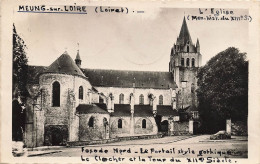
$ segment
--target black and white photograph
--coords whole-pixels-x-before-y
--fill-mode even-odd
[[[259,159],[256,155],[259,150],[257,140],[259,132],[259,111],[255,105],[259,104],[259,53],[257,49],[259,45],[259,16],[259,4],[252,8],[253,2],[241,2],[234,7],[235,2],[210,5],[194,5],[184,2],[149,2],[142,1],[133,3],[127,2],[122,3],[81,1],[39,1],[34,3],[30,1],[23,1],[9,5],[11,15],[8,21],[8,33],[0,32],[9,38],[9,53],[3,53],[2,63],[8,60],[8,74],[4,63],[1,69],[2,75],[2,100],[7,106],[2,105],[2,110],[8,110],[8,123],[2,119],[1,125],[8,129],[2,141],[8,143],[8,149],[3,149],[8,156],[4,161],[21,162],[39,162],[37,158],[51,162],[92,163],[260,163]],[[10,99],[6,100],[4,95],[8,92]],[[2,18],[8,19],[4,13]],[[1,1],[7,6],[7,1]]]

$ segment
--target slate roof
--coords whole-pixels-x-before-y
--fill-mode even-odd
[[[179,115],[176,109],[173,110],[171,106],[169,105],[157,105],[157,115],[166,116],[178,116]]]
[[[134,116],[137,117],[148,117],[153,116],[153,107],[149,105],[134,105]]]
[[[130,105],[131,104],[114,104],[114,113],[113,111],[112,116],[118,116],[118,117],[122,116],[126,116],[130,117],[131,116]]]
[[[73,60],[68,54],[66,51],[63,54],[51,64],[44,72],[45,73],[58,73],[72,75],[77,75],[82,77],[86,77],[85,76],[80,69]]]
[[[191,37],[189,32],[185,17],[184,17],[182,25],[179,36],[177,40],[177,42],[181,45],[183,45],[187,43],[187,41],[191,41],[189,42],[192,43]]]
[[[79,104],[77,108],[76,106],[76,112],[80,114],[85,114],[94,113],[105,114],[109,114],[107,111],[94,104]]]
[[[132,88],[134,86],[137,88],[150,88],[163,89],[167,89],[171,88],[175,89],[177,86],[170,72],[163,72],[141,71],[136,71],[118,70],[114,70],[92,69],[82,69],[83,72],[93,86],[114,87]]]
[[[100,108],[106,111],[107,111],[107,105],[104,103],[95,103],[95,105],[96,105]]]
[[[28,83],[35,84],[39,84],[39,75],[43,73],[59,73],[64,74],[75,75],[83,77],[88,77],[88,79],[93,86],[113,87],[132,88],[132,87],[139,88],[146,88],[165,89],[174,88],[172,89],[178,88],[176,84],[171,73],[169,72],[164,72],[142,71],[115,70],[91,69],[80,69],[66,51],[48,67],[40,66],[29,66],[29,72]]]

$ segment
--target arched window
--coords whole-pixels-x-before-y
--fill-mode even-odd
[[[184,66],[184,58],[181,58],[181,66]]]
[[[196,59],[192,58],[192,67],[196,66],[195,65],[195,60]]]
[[[88,124],[89,127],[94,127],[94,117],[90,117]]]
[[[142,128],[146,128],[146,119],[143,119],[142,122]]]
[[[121,93],[119,96],[119,104],[124,104],[124,94]]]
[[[81,85],[79,88],[79,99],[83,100],[83,95],[84,91],[83,93],[83,87]]]
[[[107,118],[103,118],[103,124],[104,126],[108,125],[108,123]]]
[[[189,52],[189,46],[187,46],[187,52]]]
[[[163,105],[163,96],[161,94],[159,97],[159,105]]]
[[[139,104],[142,105],[144,104],[144,97],[142,93],[139,97]]]
[[[190,61],[188,57],[186,60],[186,66],[190,66]]]
[[[55,107],[59,107],[60,105],[60,86],[59,81],[58,83],[57,81],[53,83],[52,88],[52,106]]]
[[[118,122],[118,128],[122,128],[122,119],[119,119]]]

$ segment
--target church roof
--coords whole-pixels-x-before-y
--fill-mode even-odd
[[[130,117],[131,115],[130,104],[114,104],[114,113],[113,111],[112,116],[120,116],[118,117],[123,116],[128,116]]]
[[[119,87],[130,88],[134,87],[139,88],[150,88],[163,89],[167,89],[171,88],[175,89],[177,86],[170,72],[163,72],[141,71],[135,71],[117,70],[113,70],[93,69],[82,69],[83,72],[93,86],[114,87]]]
[[[191,44],[192,42],[192,41],[188,28],[185,17],[184,17],[182,25],[179,36],[177,40],[177,44],[178,43],[181,45],[185,45],[189,40]]]
[[[149,105],[134,105],[134,116],[137,117],[149,117],[153,116],[153,107]]]
[[[80,114],[85,114],[94,113],[105,114],[109,114],[107,111],[101,108],[94,104],[79,104],[77,108],[76,106],[76,112]]]
[[[77,75],[82,77],[86,77],[85,76],[80,69],[75,63],[71,57],[70,57],[66,51],[62,54],[62,55],[51,64],[44,72],[47,73],[56,73],[72,75]]]
[[[173,108],[169,105],[157,105],[157,115],[166,116],[178,116],[179,115],[176,109],[171,109]]]

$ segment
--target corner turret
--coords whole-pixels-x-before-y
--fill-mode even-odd
[[[75,61],[76,65],[80,68],[81,68],[81,59],[79,54],[79,50],[77,50],[77,53]]]
[[[200,48],[199,39],[197,39],[196,47],[197,53],[200,53]]]

